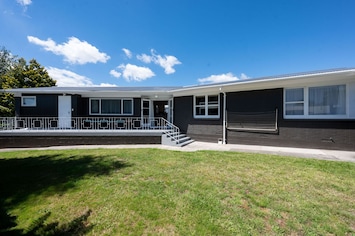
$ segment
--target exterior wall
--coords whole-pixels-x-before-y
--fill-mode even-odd
[[[58,98],[59,94],[37,94],[35,95],[31,94],[30,96],[36,96],[36,107],[25,107],[21,106],[21,97],[15,97],[15,110],[16,116],[25,117],[58,117]],[[82,98],[81,95],[71,95],[72,101],[72,106],[73,110],[72,113],[72,117],[84,117],[91,116],[89,113],[89,98]],[[141,116],[141,98],[134,98],[134,112],[133,116],[137,117]],[[26,97],[26,94],[22,95]]]
[[[84,105],[83,107],[81,95],[72,95],[72,117],[81,117],[83,113]]]
[[[195,119],[193,116],[193,96],[186,96],[182,97],[174,97],[174,124],[179,127],[181,132],[186,134],[193,139],[201,141],[213,142],[217,142],[219,138],[222,138],[222,116],[218,119]],[[222,113],[223,105],[223,100],[221,95],[220,100],[220,113]]]
[[[131,144],[161,144],[161,136],[9,136],[0,136],[0,148],[15,148],[38,147],[59,146],[86,145],[108,145]]]
[[[16,98],[16,104],[20,104],[18,105],[20,106],[16,105],[16,115],[23,117],[54,117],[58,116],[58,95],[48,94],[37,94],[36,97],[36,107],[25,107],[21,106],[21,98]],[[31,94],[27,96],[35,96]],[[27,94],[23,94],[24,97]]]
[[[250,132],[244,132],[227,130],[227,142],[235,144],[244,144],[261,145],[318,148],[330,149],[355,150],[355,120],[308,120],[296,119],[298,120],[283,119],[283,88],[276,89],[264,90],[231,93],[227,94],[227,111],[246,112],[271,111],[278,107],[278,118],[279,132],[275,134],[270,133]]]
[[[134,98],[134,112],[133,116],[138,117],[142,116],[141,115],[141,98]]]
[[[273,111],[278,107],[279,113],[279,118],[282,118],[283,110],[283,91],[282,87],[277,89],[259,90],[251,91],[247,91],[227,93],[227,111],[232,112],[262,112]]]
[[[275,146],[317,148],[347,150],[355,151],[355,120],[308,120],[296,119],[292,120],[283,118],[283,88],[249,91],[227,93],[227,112],[266,112],[278,109],[278,123],[279,129],[277,133],[237,131],[227,130],[227,143],[234,144],[264,145]],[[192,138],[198,141],[216,142],[222,137],[223,127],[223,96],[221,95],[220,103],[221,119],[194,119],[193,114],[193,96],[174,97],[174,123],[180,128],[181,132],[185,133]]]
[[[314,148],[355,151],[355,120],[331,121],[309,120],[293,120],[285,121],[279,122],[279,132],[275,134],[243,132],[227,131],[227,143],[240,144],[260,145],[273,146]]]

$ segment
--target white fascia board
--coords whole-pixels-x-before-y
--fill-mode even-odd
[[[96,91],[94,92],[89,92],[81,93],[82,98],[83,97],[93,97],[97,98],[106,97],[115,98],[113,97],[130,98],[139,98],[143,97],[144,98],[157,99],[161,99],[165,98],[168,99],[172,97],[171,93],[166,92],[156,91],[109,91],[111,92],[105,91]]]
[[[337,71],[309,74],[303,74],[291,76],[279,77],[269,77],[264,79],[260,79],[240,80],[233,83],[218,84],[204,85],[193,87],[187,87],[171,91],[174,96],[185,96],[199,94],[205,94],[218,93],[218,91],[229,92],[233,92],[253,90],[258,90],[290,87],[299,86],[303,87],[306,86],[324,84],[344,83],[348,82],[355,81],[355,69],[348,69],[350,70]]]

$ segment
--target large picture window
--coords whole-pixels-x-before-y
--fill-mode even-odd
[[[90,114],[95,115],[133,115],[133,99],[117,99],[91,98],[90,101]]]
[[[204,95],[200,96],[195,96],[194,99],[194,117],[197,118],[219,118],[219,107],[220,107],[219,103],[220,99],[219,100],[219,95]]]
[[[346,85],[336,85],[334,86],[312,87],[309,88],[309,115],[346,115]]]
[[[346,116],[346,85],[331,85],[329,86],[308,87],[304,88],[295,88],[285,89],[284,98],[284,112],[285,118],[340,118]]]

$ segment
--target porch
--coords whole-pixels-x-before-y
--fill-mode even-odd
[[[0,135],[1,147],[54,146],[61,145],[120,144],[159,144],[163,143],[167,145],[181,146],[191,139],[181,134],[179,128],[162,117],[151,118],[131,117],[73,117],[69,118],[61,117],[0,117]]]

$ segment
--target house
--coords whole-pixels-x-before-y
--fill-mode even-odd
[[[167,144],[165,138],[181,144],[190,139],[211,142],[259,145],[284,146],[349,150],[355,151],[355,68],[331,70],[266,77],[222,83],[184,87],[92,87],[70,88],[61,87],[13,89],[6,91],[15,94],[16,117],[12,118],[2,119],[0,138],[4,146],[20,145],[26,137],[37,137],[37,143],[46,140],[47,145],[108,143],[162,143]],[[180,136],[181,132],[187,136]],[[53,137],[51,143],[49,137]]]

